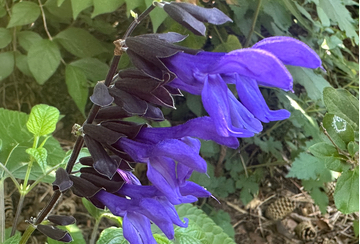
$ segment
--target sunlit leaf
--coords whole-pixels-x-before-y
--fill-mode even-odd
[[[24,25],[29,24],[33,22],[39,17],[40,13],[40,8],[36,3],[27,1],[22,1],[24,2],[15,3],[12,8],[11,11],[11,15],[9,23],[6,28],[11,28],[11,27]]]

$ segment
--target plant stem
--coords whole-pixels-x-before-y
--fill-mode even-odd
[[[0,180],[0,243],[3,243],[5,240],[5,195],[4,184],[4,180]]]
[[[101,216],[97,219],[96,219],[91,235],[90,242],[88,243],[92,244],[95,244],[96,238],[100,222],[102,217]]]
[[[11,235],[9,236],[13,236],[15,234],[17,227],[18,222],[21,212],[25,197],[26,193],[25,193],[22,191],[20,191],[20,196],[18,204],[17,209],[13,223],[12,229],[11,231]]]
[[[51,199],[45,207],[39,214],[34,223],[28,226],[19,244],[25,244],[33,231],[36,229],[36,225],[40,224],[48,215],[52,211],[59,199],[62,194],[61,194],[59,190],[55,190]],[[72,170],[81,149],[83,145],[84,141],[83,137],[79,136],[76,141],[71,155],[66,168],[66,171],[70,174]],[[125,39],[130,36],[133,31],[137,26],[155,7],[154,5],[151,5],[136,19],[132,22],[122,38]],[[109,86],[114,76],[118,66],[120,60],[120,56],[115,55],[113,59],[108,73],[105,80],[105,85]],[[94,104],[91,109],[87,119],[83,124],[91,124],[94,120],[100,107]]]
[[[258,2],[256,10],[253,17],[251,28],[246,39],[246,44],[245,42],[244,48],[247,48],[249,45],[251,38],[252,35],[255,29],[256,22],[257,20],[261,5],[262,1],[263,0],[258,0]]]

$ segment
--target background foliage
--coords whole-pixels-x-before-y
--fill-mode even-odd
[[[352,0],[263,0],[216,0],[213,5],[211,1],[201,1],[196,3],[207,7],[216,6],[233,19],[233,23],[218,27],[209,25],[206,38],[191,35],[180,45],[212,51],[226,52],[243,47],[251,31],[250,45],[265,37],[277,35],[295,37],[306,43],[321,56],[324,70],[312,70],[288,67],[294,78],[294,93],[286,93],[280,90],[262,88],[262,92],[271,108],[287,108],[292,114],[288,120],[266,124],[262,133],[253,138],[242,139],[240,149],[232,150],[207,141],[202,142],[201,154],[208,162],[208,176],[194,173],[191,179],[205,187],[220,199],[235,195],[245,206],[259,193],[259,189],[265,178],[273,176],[275,167],[280,167],[290,177],[298,178],[324,213],[329,202],[324,190],[327,182],[338,181],[334,197],[337,208],[344,213],[358,212],[358,137],[359,133],[358,94],[358,3]],[[28,113],[34,105],[41,103],[56,106],[64,117],[58,124],[55,136],[67,140],[74,140],[69,134],[73,124],[82,122],[90,106],[88,98],[95,83],[105,78],[113,52],[112,42],[122,35],[131,21],[130,10],[139,13],[151,4],[152,0],[42,0],[22,1],[0,0],[0,107]],[[27,114],[0,109],[0,162],[7,162],[7,167],[18,179],[24,179],[26,165],[17,162],[29,162],[29,155],[25,152],[25,148],[31,148],[33,135],[26,130]],[[184,93],[185,97],[177,98],[177,110],[162,109],[169,123],[153,124],[153,126],[166,126],[181,123],[193,117],[207,115],[199,97]],[[172,20],[160,9],[156,9],[145,22],[136,29],[133,34],[174,31],[184,34],[190,33]],[[47,150],[47,161],[34,166],[30,179],[35,179],[52,167],[60,163],[65,155],[57,141],[51,137],[44,146]],[[203,209],[233,238],[234,233],[231,226],[224,224],[230,219],[226,212],[213,212],[202,205]],[[119,68],[125,68],[131,65],[127,56],[123,54]],[[99,243],[107,243],[104,236],[112,236],[110,229],[102,234]],[[261,3],[257,20],[253,21],[259,2]],[[51,176],[43,179],[51,183]]]

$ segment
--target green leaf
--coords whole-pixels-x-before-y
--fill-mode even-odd
[[[71,3],[73,15],[73,19],[75,20],[80,12],[85,9],[93,5],[93,0],[80,0],[82,1],[76,0],[71,0]]]
[[[47,161],[47,150],[44,148],[29,148],[25,151],[30,155],[35,158],[36,161],[39,165],[43,172],[44,173],[46,173]]]
[[[98,219],[103,211],[102,211],[96,207],[89,201],[85,198],[82,198],[82,202],[85,207],[90,214],[90,215],[96,219]]]
[[[16,244],[20,243],[21,238],[21,234],[19,233],[15,233],[17,234],[4,241],[3,244]]]
[[[127,7],[126,13],[128,18],[130,15],[130,10],[135,10],[136,8],[144,5],[144,0],[125,0],[126,4],[126,9]]]
[[[26,1],[22,1],[24,2],[15,3],[12,8],[11,11],[12,12],[9,23],[8,22],[7,28],[11,28],[11,27],[24,25],[32,23],[39,17],[40,13],[40,9],[38,5],[32,2]]]
[[[86,244],[86,242],[81,231],[77,225],[75,224],[71,225],[65,226],[56,226],[59,228],[69,232],[71,236],[73,239],[72,244]],[[62,244],[65,242],[61,242],[51,239],[52,238],[47,238],[47,240],[48,244]]]
[[[94,10],[91,16],[91,18],[93,18],[98,15],[100,14],[113,12],[113,11],[117,10],[120,6],[124,4],[125,1],[123,0],[93,0],[94,8]]]
[[[326,157],[325,162],[326,168],[333,171],[340,172],[347,171],[350,167],[350,165],[345,163],[344,161],[337,158],[331,157],[327,158]]]
[[[323,158],[339,156],[339,155],[336,148],[332,145],[329,144],[325,142],[321,142],[313,145],[309,148],[309,151],[316,157]]]
[[[42,104],[40,104],[33,107],[30,114],[29,119],[26,124],[28,130],[36,136],[44,136],[49,134],[53,132],[56,128],[56,124],[58,120],[60,114],[58,109],[54,107],[48,105]]]
[[[101,232],[100,236],[96,244],[129,244],[129,243],[124,237],[122,228],[110,227],[111,228],[107,228]]]
[[[4,28],[0,28],[0,48],[3,48],[7,46],[12,40],[12,35],[10,31],[10,30]]]
[[[154,235],[154,239],[155,239],[157,244],[172,244],[173,242],[169,240],[166,236],[163,236],[159,234],[154,234],[153,237]]]
[[[326,209],[328,205],[329,201],[328,197],[325,192],[320,190],[320,188],[316,187],[317,188],[312,188],[314,189],[310,191],[310,194],[316,205],[318,205],[321,212],[321,213],[325,214],[326,213]]]
[[[333,0],[319,0],[319,7],[321,7],[330,19],[336,22],[341,30],[346,32],[346,36],[354,38],[354,39],[357,44],[359,43],[359,39],[358,35],[356,31],[357,30],[355,22],[352,18],[350,13],[342,2],[343,1]]]
[[[36,43],[36,45],[32,45],[28,53],[28,62],[30,70],[37,82],[41,85],[53,75],[60,63],[61,57],[59,49],[57,45],[51,41],[45,39]]]
[[[220,152],[220,145],[219,145],[213,141],[209,140],[201,140],[201,147],[200,151],[203,156],[206,157],[212,157],[216,155],[216,154]]]
[[[359,235],[359,220],[355,220],[353,223],[353,228],[355,236],[356,237],[360,236]]]
[[[300,84],[305,87],[306,90],[309,97],[310,98],[314,100],[318,100],[322,98],[322,93],[325,87],[330,87],[330,85],[321,75],[314,73],[314,71],[313,70],[300,67],[295,67],[289,66],[287,67],[293,77],[294,81]]]
[[[347,146],[348,143],[355,140],[354,130],[348,122],[342,118],[336,115],[327,113],[324,117],[323,120],[323,125],[326,130],[331,138],[338,147],[344,150],[346,150]]]
[[[42,38],[38,33],[31,31],[22,31],[18,33],[17,32],[17,36],[20,46],[22,47],[27,51],[29,51],[32,45],[37,42],[41,40],[42,40]]]
[[[75,61],[71,63],[71,66],[74,66],[80,68],[85,74],[87,79],[93,82],[97,82],[100,81],[105,80],[109,67],[108,65],[95,58],[84,58]]]
[[[166,12],[163,9],[159,8],[155,8],[154,10],[149,13],[152,24],[154,34],[155,32],[156,34],[157,30],[159,27],[164,21],[168,16]],[[149,7],[153,2],[153,0],[145,0],[146,7]]]
[[[335,204],[338,210],[345,214],[348,214],[359,211],[359,165],[354,170],[350,170],[342,173],[340,177],[338,178],[334,194],[334,198]]]
[[[87,81],[86,77],[84,73],[80,68],[72,66],[73,65],[68,65],[66,66],[65,75],[66,83],[68,90],[69,93],[72,98],[83,115],[85,116],[85,107],[88,97],[88,90]]]
[[[232,238],[234,238],[235,234],[234,228],[232,227],[231,223],[231,219],[230,214],[222,210],[218,210],[220,211],[212,211],[209,217],[218,225]]]
[[[6,78],[13,72],[14,66],[14,53],[11,51],[7,52],[0,53],[0,81]]]
[[[353,157],[355,156],[356,152],[360,151],[359,150],[359,144],[358,144],[354,142],[350,142],[347,147],[348,153]]]
[[[316,8],[318,16],[321,22],[324,27],[329,27],[330,25],[330,21],[327,15],[322,8],[318,5],[317,4]]]
[[[243,204],[246,205],[254,198],[254,195],[258,194],[259,188],[259,184],[256,179],[252,174],[251,176],[247,177],[245,176],[236,181],[236,185],[235,185],[237,189],[241,189],[240,196],[240,198]]]
[[[43,6],[45,7],[45,11],[46,9],[50,14],[46,15],[47,19],[52,20],[53,23],[65,23],[69,25],[71,24],[71,20],[73,16],[70,0],[65,0],[59,4],[58,0],[47,0]]]
[[[56,35],[55,39],[68,51],[74,55],[81,58],[90,57],[94,56],[107,51],[107,50],[100,42],[100,41],[93,36],[86,30],[74,27],[70,27]]]
[[[238,38],[234,35],[229,35],[226,42],[219,45],[212,51],[217,52],[229,52],[233,50],[240,49],[242,48],[242,46]]]
[[[6,9],[4,8],[6,7],[1,6],[0,9],[0,18],[4,17],[7,13]]]
[[[343,89],[335,89],[331,87],[324,88],[324,96],[323,100],[329,113],[334,114],[348,121],[354,130],[358,130],[359,124],[359,103],[357,99],[347,91]]]
[[[290,171],[287,176],[288,177],[295,177],[299,179],[306,180],[312,179],[315,180],[320,176],[318,175],[329,173],[329,171],[325,166],[324,162],[322,162],[317,158],[306,153],[300,153],[299,155],[292,164]]]
[[[189,218],[189,228],[175,228],[175,234],[180,233],[183,235],[189,232],[189,237],[200,237],[196,239],[202,240],[202,243],[225,244],[235,244],[234,240],[225,233],[222,228],[215,224],[216,223],[201,210],[191,204],[183,204],[175,206],[180,218]],[[198,235],[192,235],[196,233]]]
[[[193,112],[196,116],[200,117],[203,115],[204,111],[204,109],[202,103],[201,96],[191,95],[193,94],[186,93],[186,104],[192,113]]]
[[[15,64],[16,66],[21,72],[30,77],[32,77],[27,60],[27,56],[22,54],[18,51],[16,51],[15,54]]]

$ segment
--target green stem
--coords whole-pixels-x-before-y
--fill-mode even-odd
[[[258,0],[258,2],[256,10],[253,17],[251,28],[248,34],[245,45],[244,44],[244,48],[247,48],[249,45],[251,38],[252,35],[255,29],[256,22],[258,17],[258,13],[259,14],[262,1],[263,0]]]
[[[34,225],[30,224],[27,228],[23,235],[22,236],[21,240],[20,240],[19,244],[26,244],[31,235],[34,231],[37,228]]]
[[[31,169],[33,165],[34,158],[31,155],[31,158],[27,168],[26,174],[24,180],[24,181],[21,188],[20,193],[23,192],[25,192],[27,190],[27,186],[31,171]]]
[[[1,163],[0,164],[0,168],[2,168],[8,175],[12,180],[19,192],[21,188],[21,187],[12,173]],[[2,177],[0,178],[1,180],[5,180],[5,178],[3,179]]]
[[[11,234],[10,236],[16,235],[15,234],[17,227],[18,222],[21,212],[24,201],[26,195],[27,194],[21,191],[16,213],[13,223],[12,230],[11,229]]]
[[[100,222],[102,217],[100,215],[100,218],[96,219],[94,226],[92,230],[90,241],[89,243],[91,244],[95,244],[96,239],[99,226]]]
[[[5,240],[5,195],[4,184],[4,180],[0,180],[0,243],[3,243]]]

